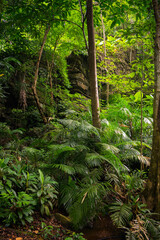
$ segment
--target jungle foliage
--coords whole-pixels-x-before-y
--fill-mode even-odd
[[[72,228],[78,230],[93,222],[97,216],[109,214],[114,224],[125,231],[126,239],[160,239],[160,226],[157,218],[146,206],[142,197],[148,175],[152,150],[154,75],[154,40],[155,26],[151,0],[135,1],[124,0],[120,1],[96,1],[93,6],[93,10],[97,64],[97,75],[100,100],[100,114],[101,128],[98,129],[92,125],[92,113],[88,75],[88,65],[81,62],[79,68],[74,61],[73,65],[68,65],[68,59],[73,52],[75,57],[81,56],[85,63],[88,58],[88,40],[86,18],[86,1],[25,0],[21,1],[3,0],[0,4],[1,13],[0,52],[0,176],[0,219],[5,225],[24,224],[33,220],[34,212],[38,210],[42,215],[52,216],[54,209],[64,214]],[[70,78],[69,71],[74,67],[74,80]],[[83,239],[82,235],[76,235],[70,239]],[[75,79],[78,73],[79,82]],[[43,116],[47,119],[44,125]]]

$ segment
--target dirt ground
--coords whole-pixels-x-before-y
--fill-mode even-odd
[[[42,218],[37,212],[34,216],[34,220],[30,225],[29,223],[24,226],[19,226],[15,225],[11,227],[7,227],[3,226],[0,223],[0,240],[46,240],[44,239],[53,240],[63,240],[67,237],[71,237],[73,233],[72,231],[62,226],[60,222],[58,222],[54,215],[50,217]],[[104,216],[106,217],[102,217],[96,218],[98,219],[93,222],[93,224],[92,228],[86,228],[82,231],[84,234],[84,236],[82,236],[88,240],[123,240],[125,239],[124,234],[120,229],[118,229],[114,226],[113,225],[109,216]]]
[[[60,240],[64,239],[71,234],[71,231],[65,228],[58,222],[54,216],[50,217],[42,218],[38,213],[34,215],[34,220],[31,224],[27,223],[26,224],[25,226],[18,226],[14,225],[11,227],[6,227],[0,224],[0,240],[34,240],[53,239]]]

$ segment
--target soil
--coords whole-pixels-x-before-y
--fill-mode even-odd
[[[58,222],[54,216],[50,217],[42,218],[37,212],[34,216],[34,220],[31,224],[27,223],[26,224],[25,226],[20,226],[14,225],[11,227],[7,227],[0,225],[0,240],[38,240],[49,239],[49,240],[53,239],[60,240],[64,239],[72,233],[71,231],[65,228]],[[44,225],[42,228],[42,224]]]
[[[82,231],[84,233],[84,237],[88,240],[124,240],[125,238],[124,231],[115,227],[112,222],[109,216],[100,216],[102,217],[98,217],[97,220],[94,221],[93,224],[92,228],[87,228]]]
[[[71,237],[73,232],[70,230],[62,226],[60,222],[58,222],[54,215],[51,217],[42,218],[39,214],[40,213],[36,213],[34,216],[34,220],[31,224],[27,223],[25,226],[18,226],[16,225],[11,227],[7,227],[0,225],[0,240],[42,240],[46,239],[51,240],[63,240],[67,237]],[[120,229],[118,229],[114,226],[113,225],[109,216],[104,216],[106,217],[100,217],[96,220],[93,223],[93,224],[92,228],[85,228],[82,232],[85,234],[82,236],[88,240],[123,240],[125,239],[124,234]],[[44,226],[42,229],[42,222]]]

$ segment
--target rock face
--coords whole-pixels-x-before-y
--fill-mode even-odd
[[[103,49],[101,49],[97,51],[97,71],[99,82],[99,95],[101,99],[106,100],[107,98],[107,79],[111,78],[110,85],[109,93],[110,95],[118,91],[122,91],[123,93],[123,85],[121,90],[119,81],[117,80],[116,82],[112,80],[112,75],[116,75],[118,79],[118,76],[122,77],[131,72],[131,66],[130,66],[132,59],[133,61],[136,57],[136,53],[132,50],[132,54],[130,53],[130,49],[125,50],[127,51],[122,51],[122,49],[118,50],[116,51],[118,52],[111,52],[107,51],[106,62],[106,68],[104,65],[104,56]],[[87,97],[91,96],[90,95],[90,91],[88,73],[88,56],[81,54],[75,54],[73,51],[67,59],[68,69],[68,76],[72,87],[71,89],[71,93],[75,93],[78,92],[82,94]],[[104,80],[101,79],[103,78]]]
[[[68,68],[68,74],[70,82],[72,87],[71,92],[72,93],[78,92],[86,96],[89,96],[89,89],[88,72],[88,59],[86,55],[79,54],[79,55],[76,54],[72,52],[70,56],[69,56],[67,60]]]

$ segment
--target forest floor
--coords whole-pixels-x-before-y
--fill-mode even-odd
[[[74,232],[62,226],[57,220],[54,215],[51,217],[42,218],[37,212],[34,216],[34,220],[31,224],[29,223],[28,223],[24,226],[20,226],[14,225],[11,227],[7,227],[0,225],[0,240],[46,240],[44,239],[53,240],[63,240],[67,237],[71,237],[72,239],[77,239],[79,238],[72,238],[72,237]],[[125,239],[124,234],[121,230],[116,228],[112,223],[109,217],[104,217],[97,219],[93,224],[93,228],[89,229],[89,228],[84,229],[84,236],[82,236],[88,240],[112,240],[114,239],[119,240],[123,240]]]
[[[58,222],[54,216],[50,217],[42,218],[37,212],[34,216],[34,220],[32,223],[28,223],[27,222],[25,226],[20,226],[14,225],[11,227],[7,227],[0,225],[0,240],[36,240],[53,239],[60,240],[64,239],[72,233],[71,231],[65,228]]]

